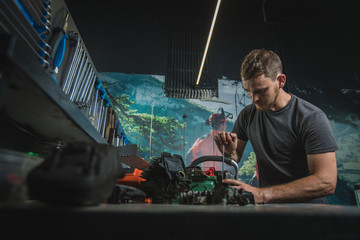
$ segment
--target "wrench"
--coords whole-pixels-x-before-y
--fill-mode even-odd
[[[44,37],[41,36],[44,34],[48,34],[50,30],[49,28],[42,28],[37,26],[34,23],[33,17],[30,14],[19,0],[15,0],[11,1],[4,1],[5,5],[6,3],[8,8],[13,13],[15,17],[19,19],[20,23],[26,27],[24,28],[29,28],[29,31],[31,35],[35,38],[39,38],[38,42],[41,44],[46,44],[43,40]]]
[[[79,83],[79,86],[77,92],[75,93],[73,98],[74,102],[79,102],[79,97],[82,93],[84,91],[84,87],[87,83],[89,80],[89,78],[91,74],[92,68],[90,63],[88,63],[88,66],[86,71],[82,79],[81,83]]]
[[[67,68],[63,71],[66,73],[66,76],[61,79],[62,80],[61,83],[62,90],[64,91],[65,85],[66,87],[69,79],[69,77],[74,67],[76,58],[79,51],[79,46],[80,42],[78,37],[76,40],[77,34],[73,32],[69,32],[69,39],[73,41],[75,40],[75,44],[76,43],[74,47],[72,47],[70,54],[70,59],[71,59],[70,63],[67,64]]]
[[[37,11],[39,15],[41,15],[43,20],[50,20],[51,18],[51,10],[52,10],[50,6],[49,5],[45,6],[42,2],[41,0],[35,0],[34,3],[34,7],[35,11]]]
[[[39,60],[42,66],[42,67],[46,68],[49,64],[47,60],[48,58],[49,60],[49,54],[38,46],[38,44],[33,42],[31,38],[29,39],[25,36],[23,34],[5,14],[2,10],[1,6],[0,8],[0,22],[7,25],[11,32],[14,33],[23,39],[29,47],[34,53],[35,55]]]
[[[75,52],[74,60],[74,64],[72,64],[68,74],[67,76],[66,85],[64,85],[63,90],[66,94],[68,94],[72,85],[74,76],[75,76],[75,73],[79,66],[79,62],[80,63],[83,50],[82,46],[80,45],[78,49],[77,47],[77,52]]]
[[[7,9],[7,11],[4,11],[3,14],[19,33],[21,33],[21,36],[27,40],[32,44],[33,48],[37,48],[37,47],[41,49],[45,52],[47,52],[51,49],[49,45],[41,39],[41,38],[25,16],[14,2],[10,1],[0,1],[1,7],[0,9]]]
[[[91,65],[90,63],[89,71],[87,75],[83,85],[82,85],[78,94],[75,99],[76,102],[80,102],[83,103],[83,97],[87,89],[91,82],[94,75],[94,73]]]
[[[71,79],[71,83],[68,85],[67,94],[69,94],[71,95],[74,89],[75,85],[76,85],[82,69],[87,57],[86,58],[86,54],[85,50],[83,50],[81,56],[78,67],[79,68],[75,69],[74,76],[75,77]]]
[[[105,134],[105,130],[107,121],[108,113],[108,107],[105,106],[104,109],[104,114],[101,130],[101,134],[103,138]]]
[[[100,129],[100,125],[102,120],[102,115],[103,105],[103,101],[100,97],[100,103],[98,115],[98,119],[97,126],[96,128],[98,132],[100,132],[99,129]]]
[[[26,0],[20,0],[20,4],[21,2],[31,16],[34,22],[33,27],[34,25],[35,29],[40,28],[47,28],[47,32],[49,33],[50,32],[49,25],[50,27],[50,23],[47,19],[43,19],[42,15],[44,15],[36,9],[34,1]],[[18,0],[14,0],[16,1]]]
[[[95,88],[94,87],[96,80],[97,77],[95,73],[94,72],[94,76],[90,85],[89,86],[85,95],[86,98],[84,100],[86,103],[87,104],[89,103],[91,95]]]
[[[86,57],[85,62],[82,68],[81,69],[80,74],[74,83],[74,86],[70,94],[70,100],[73,101],[75,96],[79,90],[79,88],[82,82],[87,69],[89,64],[88,63],[88,57]]]

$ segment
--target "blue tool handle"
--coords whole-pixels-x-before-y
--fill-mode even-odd
[[[95,88],[98,90],[102,89],[102,83],[100,79],[98,78],[96,78]]]
[[[106,91],[102,86],[100,90],[99,88],[100,93],[100,97],[103,99],[104,99],[108,96],[107,95]]]
[[[53,65],[58,68],[59,68],[63,60],[65,54],[66,42],[67,36],[68,35],[64,34],[61,39],[56,49],[55,57]]]
[[[27,19],[32,26],[34,26],[34,22],[33,18],[30,14],[26,9],[21,1],[17,0],[14,0],[15,3]]]
[[[126,137],[127,136],[124,136],[123,141],[125,144],[125,145],[129,145],[129,143]]]
[[[109,99],[106,95],[104,99],[105,103],[105,106],[108,107],[109,107],[111,103],[110,99]]]
[[[35,29],[43,40],[45,39],[47,35],[45,34],[41,34],[44,33],[46,31],[46,27],[39,26],[34,20],[33,16],[30,14],[24,5],[21,0],[14,0],[15,3],[26,18],[29,22]]]
[[[54,83],[57,83],[57,81],[53,75],[51,75],[52,79],[56,82]]]

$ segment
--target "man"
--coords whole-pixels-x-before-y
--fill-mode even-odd
[[[226,124],[227,120],[224,114],[215,113],[210,115],[209,119],[204,123],[208,126],[212,125],[212,131],[206,136],[201,137],[196,140],[193,145],[189,150],[186,157],[186,161],[187,165],[190,165],[192,161],[200,157],[205,156],[222,156],[222,151],[220,152],[216,145],[214,141],[214,136],[220,131],[222,132],[226,130]],[[220,170],[220,162],[209,161],[202,164],[202,170],[209,170],[210,167],[214,167],[216,170]]]
[[[235,187],[253,193],[255,203],[292,202],[302,202],[327,203],[325,196],[333,194],[335,190],[337,179],[337,169],[335,152],[338,148],[326,116],[319,108],[283,90],[287,78],[282,72],[282,66],[280,58],[272,51],[261,49],[251,51],[245,58],[241,67],[241,78],[244,89],[252,100],[252,104],[245,107],[239,115],[232,132],[220,132],[215,137],[215,141],[219,149],[225,144],[225,155],[239,162],[248,140],[250,141],[256,154],[258,175],[260,187],[256,187],[231,179],[226,179],[222,182],[231,184]]]

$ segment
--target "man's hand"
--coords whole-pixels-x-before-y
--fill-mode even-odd
[[[260,203],[264,203],[264,194],[262,190],[262,188],[258,188],[247,184],[234,179],[225,179],[221,182],[231,184],[234,188],[241,189],[242,189],[245,191],[252,193],[254,197],[254,200],[255,204]]]
[[[308,163],[310,175],[287,183],[267,187],[257,188],[233,179],[224,179],[223,182],[231,184],[236,188],[251,192],[254,196],[255,203],[268,203],[301,202],[305,202],[313,199],[330,195],[334,193],[336,187],[337,177],[336,159],[334,151],[320,154],[308,155]]]
[[[228,157],[229,157],[235,160],[238,160],[236,149],[238,144],[238,141],[236,133],[224,132],[222,131],[215,135],[214,140],[217,146],[221,153],[223,152],[223,145],[225,145],[225,156]]]

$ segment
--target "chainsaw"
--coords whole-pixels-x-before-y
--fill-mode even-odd
[[[238,165],[234,160],[221,156],[204,156],[194,160],[189,167],[185,167],[181,156],[177,155],[172,155],[168,153],[162,153],[161,157],[155,158],[151,163],[149,168],[145,169],[142,176],[146,180],[141,183],[141,189],[146,193],[148,197],[152,198],[152,203],[166,203],[175,204],[198,205],[203,205],[220,204],[224,205],[231,204],[237,204],[241,205],[254,204],[254,199],[252,194],[241,189],[234,188],[229,184],[221,183],[224,178],[238,179]],[[219,161],[223,163],[221,172],[213,169],[203,172],[198,165],[207,161]],[[230,172],[224,169],[224,163],[234,167],[234,173]]]

